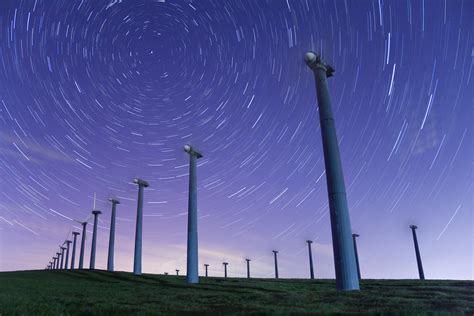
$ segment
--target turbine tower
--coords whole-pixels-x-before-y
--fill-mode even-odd
[[[224,277],[227,278],[227,267],[228,263],[227,262],[223,262],[224,268]]]
[[[205,270],[205,276],[208,277],[208,270],[209,264],[204,264]]]
[[[278,264],[277,257],[278,251],[274,250],[272,250],[273,254],[274,254],[274,258],[275,272],[275,279],[278,279],[279,278],[278,269]]]
[[[64,269],[68,269],[69,255],[69,253],[70,245],[72,241],[68,240],[67,239],[64,243],[66,244],[66,255]]]
[[[61,258],[60,269],[61,269],[65,268],[64,263],[64,252],[66,248],[62,246],[60,247],[61,251]]]
[[[96,246],[97,238],[97,231],[98,219],[98,215],[102,213],[100,210],[93,210],[92,213],[94,216],[93,232],[92,239],[91,251],[90,262],[90,269],[95,269]]]
[[[351,236],[352,234],[342,167],[332,108],[327,85],[327,78],[333,75],[334,69],[321,60],[321,58],[312,52],[307,52],[304,59],[306,63],[313,72],[315,77],[320,122],[324,155],[329,204],[336,277],[336,286],[337,290],[346,291],[359,290],[359,282],[356,265],[354,250]]]
[[[61,254],[62,253],[58,252],[56,253],[57,257],[56,269],[60,269],[60,264]]]
[[[86,232],[87,221],[83,222],[79,222],[82,226],[82,230],[81,247],[79,260],[79,264],[78,268],[80,269],[83,269],[84,257],[85,244]]]
[[[353,239],[354,251],[356,260],[357,270],[359,281],[361,278],[360,267],[359,262],[357,246],[356,238],[360,236],[359,234],[352,234]]]
[[[112,198],[108,200],[112,203],[112,207],[111,222],[110,227],[109,244],[108,253],[107,270],[112,272],[113,270],[114,272],[114,254],[115,232],[116,210],[116,205],[121,203],[116,199]]]
[[[196,163],[197,159],[201,158],[202,154],[195,150],[190,145],[186,144],[184,147],[184,151],[190,155],[189,180],[188,214],[188,228],[187,251],[187,275],[186,279],[188,284],[192,284],[199,283],[198,270],[198,237],[197,214],[197,186]]]
[[[176,272],[176,276],[179,276],[179,271],[181,270],[177,269],[175,270]]]
[[[76,246],[77,236],[78,235],[81,233],[77,232],[72,232],[73,236],[73,246],[71,260],[71,269],[74,269],[75,261]]]
[[[135,239],[134,262],[133,275],[141,275],[142,271],[142,233],[143,211],[143,194],[144,188],[149,186],[148,182],[137,178],[133,182],[138,185],[138,194],[137,211],[136,230]]]
[[[53,269],[57,269],[57,266],[56,268],[57,264],[57,258],[55,257],[51,258],[53,259]]]
[[[251,259],[247,259],[249,258],[245,259],[246,260],[247,270],[247,278],[250,278],[250,263]]]
[[[422,263],[420,252],[417,239],[416,230],[418,227],[415,225],[410,225],[410,227],[412,231],[413,238],[415,249],[417,263],[419,275],[420,280],[424,280],[425,278]]]
[[[307,240],[309,255],[310,274],[310,279],[314,279],[314,270],[313,266],[312,251],[311,247],[312,241],[313,240]]]

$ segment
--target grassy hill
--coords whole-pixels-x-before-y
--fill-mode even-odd
[[[24,271],[0,273],[0,315],[62,315],[66,314],[79,315],[104,314],[109,315],[148,314],[206,313],[214,315],[243,314],[302,314],[343,313],[360,314],[377,313],[422,315],[427,314],[447,314],[474,315],[474,282],[468,281],[430,280],[426,281],[410,280],[362,280],[361,285],[362,291],[346,293],[335,292],[335,280],[255,279],[225,278],[201,278],[201,285],[187,285],[184,277],[145,274],[137,277],[125,272],[111,273],[99,270],[65,271]]]

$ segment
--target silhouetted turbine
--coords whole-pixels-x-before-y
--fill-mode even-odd
[[[86,231],[87,221],[81,223],[82,227],[82,231],[81,246],[79,261],[79,269],[83,269],[84,257],[85,245]]]
[[[223,262],[224,268],[224,277],[227,278],[227,267],[228,263],[227,262]]]
[[[102,213],[101,212],[100,210],[93,210],[92,213],[94,216],[93,232],[92,239],[91,251],[90,262],[90,269],[95,269],[96,246],[97,238],[97,231],[98,219],[98,215]]]
[[[277,279],[279,278],[278,269],[278,264],[277,257],[278,251],[274,250],[272,250],[273,254],[274,254],[274,258],[275,272],[275,278]]]
[[[60,265],[61,253],[59,252],[56,253],[57,257],[57,260],[56,269],[60,269]]]
[[[314,279],[313,259],[312,258],[312,250],[311,248],[312,240],[307,240],[309,255],[310,274],[310,279]]]
[[[424,280],[425,278],[422,263],[420,252],[417,239],[416,230],[418,227],[415,225],[410,225],[410,227],[412,231],[413,239],[415,248],[417,264],[418,268],[419,276],[420,280]]]
[[[65,268],[64,263],[64,252],[66,248],[61,246],[60,248],[61,250],[61,258],[60,269],[61,269]]]
[[[107,270],[110,271],[114,271],[114,251],[115,233],[116,211],[116,205],[121,203],[116,199],[112,198],[108,200],[112,203],[111,223],[110,226],[109,244],[108,253]]]
[[[204,264],[205,270],[205,276],[208,277],[208,270],[209,264]]]
[[[250,278],[250,263],[251,259],[247,259],[249,258],[245,259],[246,260],[247,272],[247,278]]]
[[[66,247],[66,255],[64,269],[68,269],[69,255],[69,253],[70,245],[72,241],[68,240],[65,241]]]
[[[73,246],[71,260],[71,269],[74,269],[75,263],[76,245],[77,235],[81,234],[78,232],[72,232],[73,236]]]
[[[356,234],[352,234],[353,240],[354,250],[356,261],[357,266],[357,270],[359,281],[361,278],[360,267],[359,262],[357,246],[356,238],[360,236],[361,235]]]

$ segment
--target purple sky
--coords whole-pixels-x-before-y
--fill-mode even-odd
[[[369,278],[418,278],[410,224],[416,224],[426,278],[473,279],[473,134],[474,1],[455,0],[362,1],[340,0],[323,1],[147,0],[9,0],[0,2],[0,270],[42,269],[77,225],[72,219],[84,220],[91,213],[94,191],[100,211],[96,268],[105,269],[111,209],[108,197],[118,197],[115,269],[132,271],[137,189],[131,180],[139,176],[151,184],[145,191],[143,248],[143,272],[152,273],[186,271],[188,157],[182,146],[188,142],[203,152],[198,168],[199,256],[201,275],[204,263],[210,263],[210,275],[223,275],[222,261],[229,261],[229,276],[245,276],[245,257],[252,258],[252,276],[273,277],[272,249],[279,250],[280,277],[309,277],[306,239],[314,239],[313,250],[316,277],[334,277],[331,237],[321,140],[313,75],[303,61],[303,54],[310,49],[322,54],[337,71],[329,82],[340,146],[353,232],[361,235],[358,241],[362,277]],[[92,234],[88,234],[85,262],[88,267]]]

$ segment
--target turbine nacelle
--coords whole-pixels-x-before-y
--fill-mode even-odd
[[[184,146],[184,151],[191,155],[193,155],[197,157],[198,159],[204,156],[198,151],[191,146],[192,145],[187,144],[185,145]]]
[[[140,186],[147,187],[149,186],[149,183],[147,181],[137,178],[136,178],[132,181],[136,184]]]
[[[120,201],[118,199],[114,198],[109,198],[109,201],[113,204],[120,204]]]
[[[308,51],[304,56],[304,60],[308,67],[314,70],[320,67],[322,67],[326,72],[326,77],[331,77],[335,71],[335,69],[334,68],[323,61],[322,62],[321,56],[311,51]]]

